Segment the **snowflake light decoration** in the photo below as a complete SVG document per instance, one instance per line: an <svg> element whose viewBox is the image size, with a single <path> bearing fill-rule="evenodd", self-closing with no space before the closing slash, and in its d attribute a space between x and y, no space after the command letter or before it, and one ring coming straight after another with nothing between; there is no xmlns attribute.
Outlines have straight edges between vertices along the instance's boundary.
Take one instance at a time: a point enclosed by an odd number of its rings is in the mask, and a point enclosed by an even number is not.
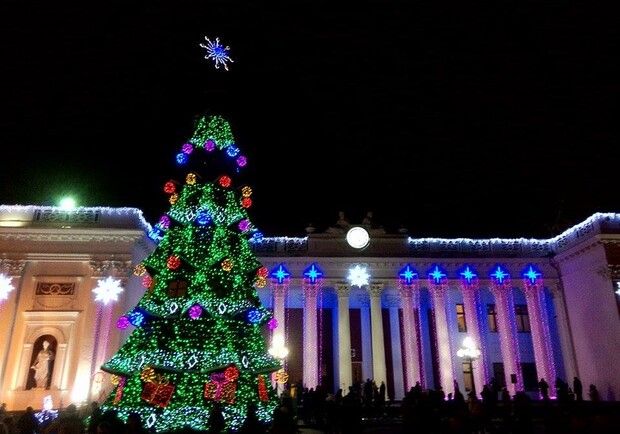
<svg viewBox="0 0 620 434"><path fill-rule="evenodd" d="M6 274L2 273L1 275L0 273L0 300L4 300L8 299L8 295L13 289L14 291L14 287L12 284L12 278L8 277Z"/></svg>
<svg viewBox="0 0 620 434"><path fill-rule="evenodd" d="M206 49L206 54L204 58L208 60L211 59L215 62L215 68L218 70L221 64L227 72L228 68L227 62L234 63L234 61L230 58L228 54L230 47L220 45L219 37L214 40L216 41L212 41L205 35L206 44L202 43L200 45L201 47Z"/></svg>
<svg viewBox="0 0 620 434"><path fill-rule="evenodd" d="M97 287L93 291L95 294L95 301L99 301L106 305L112 301L116 301L123 289L121 286L120 281L109 276L105 279L99 281Z"/></svg>
<svg viewBox="0 0 620 434"><path fill-rule="evenodd" d="M368 285L370 277L367 272L366 268L362 268L360 265L356 265L355 267L349 270L349 274L347 278L352 286L356 286L361 287L365 285Z"/></svg>

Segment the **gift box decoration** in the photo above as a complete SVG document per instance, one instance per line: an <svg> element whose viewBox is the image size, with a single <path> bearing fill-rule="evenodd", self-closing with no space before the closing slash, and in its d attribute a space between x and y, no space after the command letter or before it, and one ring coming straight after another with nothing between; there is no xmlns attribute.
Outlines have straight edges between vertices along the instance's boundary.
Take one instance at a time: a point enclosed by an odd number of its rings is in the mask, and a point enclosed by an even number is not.
<svg viewBox="0 0 620 434"><path fill-rule="evenodd" d="M210 374L210 381L205 382L204 397L217 402L221 401L230 404L234 403L236 391L236 381L239 375L239 372L235 365L227 368L224 372Z"/></svg>
<svg viewBox="0 0 620 434"><path fill-rule="evenodd" d="M152 381L146 383L140 397L147 402L164 408L168 405L176 387L169 384L169 380L158 374Z"/></svg>
<svg viewBox="0 0 620 434"><path fill-rule="evenodd" d="M121 401L124 387L126 382L126 378L113 375L111 379L112 383L116 385L117 386L113 403L113 405L116 405Z"/></svg>
<svg viewBox="0 0 620 434"><path fill-rule="evenodd" d="M259 399L264 402L268 401L269 399L266 383L265 377L262 375L258 375L258 391Z"/></svg>

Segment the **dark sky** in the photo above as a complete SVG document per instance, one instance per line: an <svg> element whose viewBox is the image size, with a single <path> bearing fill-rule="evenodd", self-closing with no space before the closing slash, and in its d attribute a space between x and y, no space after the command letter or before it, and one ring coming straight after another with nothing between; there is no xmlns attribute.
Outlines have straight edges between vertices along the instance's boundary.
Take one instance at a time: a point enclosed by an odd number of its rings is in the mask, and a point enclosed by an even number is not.
<svg viewBox="0 0 620 434"><path fill-rule="evenodd" d="M53 204L62 194L73 194L83 206L138 206L152 223L169 208L162 184L171 177L174 156L192 131L194 117L208 110L228 118L239 146L249 159L247 178L255 193L250 217L266 235L301 235L310 221L320 230L334 224L341 208L355 224L371 209L377 222L390 230L405 225L414 237L549 237L597 212L620 212L619 173L617 169L620 30L616 14L604 7L614 2L525 0L476 2L408 1L357 2L355 6L335 6L335 2L288 2L286 8L259 1L148 1L62 2L5 0L0 8L0 123L2 204ZM199 46L206 36L230 46L229 72L204 59L205 51Z"/></svg>

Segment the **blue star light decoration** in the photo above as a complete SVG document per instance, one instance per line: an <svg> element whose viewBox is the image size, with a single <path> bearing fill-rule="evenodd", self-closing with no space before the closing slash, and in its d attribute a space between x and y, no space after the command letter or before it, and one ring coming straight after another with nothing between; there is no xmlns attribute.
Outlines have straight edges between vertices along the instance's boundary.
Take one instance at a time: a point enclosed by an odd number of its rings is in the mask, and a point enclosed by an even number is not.
<svg viewBox="0 0 620 434"><path fill-rule="evenodd" d="M230 48L229 46L224 46L220 44L219 38L216 38L215 41L211 41L207 36L205 36L206 44L201 42L200 46L206 50L206 54L204 58L208 60L210 59L214 61L216 70L217 68L218 70L221 64L227 72L228 68L227 62L234 63L234 61L228 55Z"/></svg>
<svg viewBox="0 0 620 434"><path fill-rule="evenodd" d="M399 277L405 284L410 285L411 285L414 279L418 277L418 275L416 271L409 265L411 264L407 264L399 273Z"/></svg>
<svg viewBox="0 0 620 434"><path fill-rule="evenodd" d="M279 266L271 272L271 277L277 279L278 284L283 284L284 280L290 277L290 272L285 268L283 264L279 264Z"/></svg>
<svg viewBox="0 0 620 434"><path fill-rule="evenodd" d="M437 284L441 283L442 280L448 276L440 270L438 265L436 265L434 269L434 270L429 273L428 272L428 277L434 281Z"/></svg>
<svg viewBox="0 0 620 434"><path fill-rule="evenodd" d="M535 271L532 265L530 265L528 270L523 273L523 277L527 279L529 279L532 284L536 283L537 278L541 276L540 272Z"/></svg>
<svg viewBox="0 0 620 434"><path fill-rule="evenodd" d="M313 263L304 271L303 275L309 280L311 284L315 284L317 281L323 274L320 270L315 263Z"/></svg>
<svg viewBox="0 0 620 434"><path fill-rule="evenodd" d="M503 283L505 279L510 278L510 275L499 265L497 265L497 266L494 270L489 276L499 284Z"/></svg>
<svg viewBox="0 0 620 434"><path fill-rule="evenodd" d="M474 270L471 270L470 266L466 266L466 268L459 274L463 277L461 278L466 281L468 285L472 285L472 280L476 279L477 275L477 274L472 271Z"/></svg>

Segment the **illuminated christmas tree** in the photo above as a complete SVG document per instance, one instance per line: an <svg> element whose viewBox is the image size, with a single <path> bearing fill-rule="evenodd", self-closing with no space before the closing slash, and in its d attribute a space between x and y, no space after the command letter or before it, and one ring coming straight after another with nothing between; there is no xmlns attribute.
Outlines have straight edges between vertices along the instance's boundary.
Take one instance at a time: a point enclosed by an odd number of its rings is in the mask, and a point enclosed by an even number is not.
<svg viewBox="0 0 620 434"><path fill-rule="evenodd" d="M138 412L147 426L158 432L179 430L187 426L199 430L207 430L210 416L215 406L222 409L227 428L237 431L246 418L249 405L255 406L259 421L270 423L278 398L270 382L270 374L282 368L280 362L268 353L263 328L277 326L270 311L261 305L256 288L265 287L268 270L260 264L251 248L250 240L259 240L262 236L248 219L247 210L252 204L250 187L235 180L247 163L236 145L228 122L219 116L204 116L197 119L193 135L183 146L175 158L185 178L183 183L168 181L163 190L169 195L170 209L159 220L148 236L158 243L153 252L134 268L134 275L141 276L146 292L138 304L117 321L118 328L135 327L121 349L101 368L110 374L115 388L101 408L117 410L123 420L131 412Z"/></svg>

